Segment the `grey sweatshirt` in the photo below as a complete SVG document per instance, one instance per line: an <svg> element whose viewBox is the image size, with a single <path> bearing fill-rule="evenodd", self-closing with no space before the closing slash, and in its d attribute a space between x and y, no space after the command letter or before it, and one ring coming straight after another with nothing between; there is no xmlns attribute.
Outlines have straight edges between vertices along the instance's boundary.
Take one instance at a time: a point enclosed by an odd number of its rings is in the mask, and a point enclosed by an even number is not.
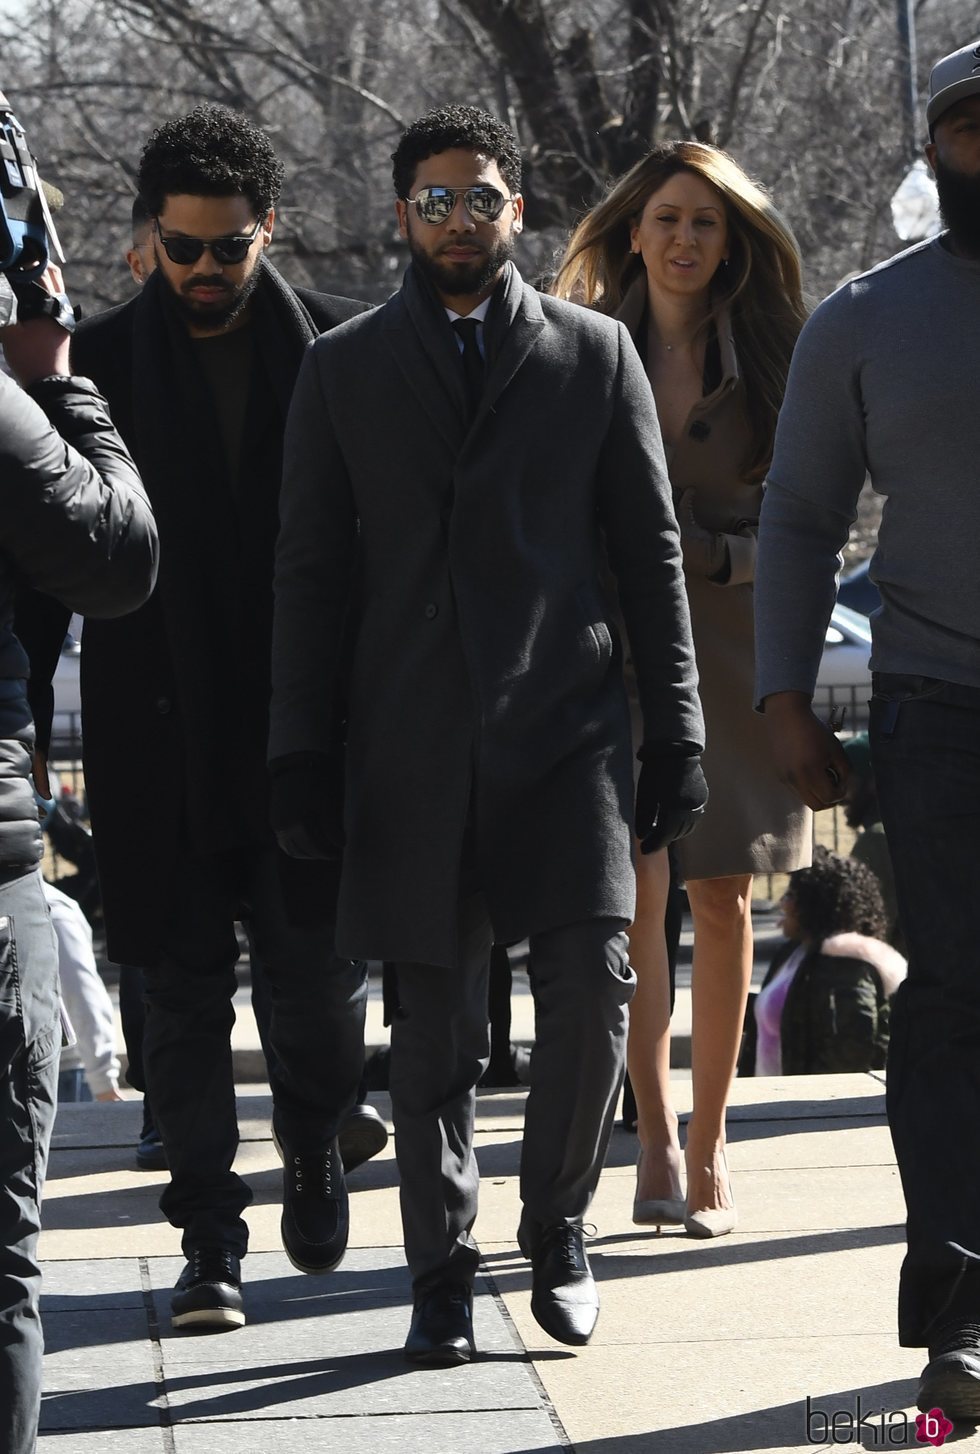
<svg viewBox="0 0 980 1454"><path fill-rule="evenodd" d="M905 251L840 288L816 309L800 336L792 362L761 519L755 595L757 651L756 699L787 689L812 694L836 588L836 574L866 474L885 501L871 575L881 591L882 606L872 617L872 668L980 686L980 572L976 545L980 536L980 262L958 259L937 238Z"/></svg>

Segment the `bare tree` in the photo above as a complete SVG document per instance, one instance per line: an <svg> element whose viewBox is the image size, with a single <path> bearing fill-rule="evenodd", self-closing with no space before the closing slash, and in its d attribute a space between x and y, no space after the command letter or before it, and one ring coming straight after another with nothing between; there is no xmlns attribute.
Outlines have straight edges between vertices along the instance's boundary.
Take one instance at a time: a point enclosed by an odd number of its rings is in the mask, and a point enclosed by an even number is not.
<svg viewBox="0 0 980 1454"><path fill-rule="evenodd" d="M293 279L378 300L395 285L406 255L394 225L389 155L405 122L444 100L472 100L505 117L519 133L527 161L528 223L520 259L531 277L544 268L577 216L659 136L694 136L723 145L770 190L801 239L813 294L896 249L887 203L906 165L900 114L900 53L893 0L370 0L104 0L21 0L17 21L0 11L6 86L46 167L69 199L62 229L71 252L73 289L89 309L119 300L129 286L121 260L139 149L154 125L205 98L246 111L271 134L289 173L277 226L275 256ZM967 0L918 0L919 52L924 64L973 33L976 18Z"/></svg>

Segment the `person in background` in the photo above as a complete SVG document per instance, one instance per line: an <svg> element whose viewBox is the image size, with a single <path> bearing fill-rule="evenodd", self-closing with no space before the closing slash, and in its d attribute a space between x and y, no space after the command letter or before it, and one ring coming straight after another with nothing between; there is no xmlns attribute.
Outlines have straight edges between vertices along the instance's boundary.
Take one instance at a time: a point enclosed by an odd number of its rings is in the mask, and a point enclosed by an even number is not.
<svg viewBox="0 0 980 1454"><path fill-rule="evenodd" d="M884 1068L888 1046L891 998L906 975L906 959L886 942L887 922L878 882L872 871L854 858L837 855L818 844L811 866L794 872L781 902L781 928L788 942L776 952L759 991L750 1003L739 1067L739 1075L821 1074L855 1072Z"/></svg>
<svg viewBox="0 0 980 1454"><path fill-rule="evenodd" d="M161 576L149 603L125 622L86 621L81 662L84 766L110 959L143 968L147 1014L143 1048L146 1082L170 1173L160 1207L181 1233L186 1263L170 1301L173 1326L200 1332L238 1328L246 1321L240 1275L251 1190L233 1168L238 1141L231 1035L241 919L251 922L272 987L274 1133L284 1158L281 1234L287 1255L302 1272L328 1272L343 1258L350 1223L337 1141L338 1123L354 1103L362 1070L366 967L332 951L336 872L327 866L295 864L279 851L270 826L266 762L273 567L283 430L293 383L308 342L366 305L289 286L267 260L284 171L267 137L245 117L220 106L204 105L157 128L142 150L136 183L150 217L155 264L135 298L81 324L72 349L76 365L98 381L141 468L160 530ZM152 827L134 852L133 796L150 763L157 793Z"/></svg>
<svg viewBox="0 0 980 1454"><path fill-rule="evenodd" d="M144 1094L142 1127L136 1150L136 1163L141 1170L156 1171L168 1169L167 1155L153 1116L152 1101L147 1093L142 1049L145 1024L144 970L136 964L119 964L120 1011L128 1061L127 1081ZM383 1150L389 1137L382 1117L367 1099L366 1080L362 1077L356 1103L342 1118L338 1134L338 1147L346 1175ZM275 1078L275 1054L271 1037L272 991L249 921L243 925L248 945L251 1000L261 1047L271 1079ZM137 195L132 204L130 246L125 255L134 282L141 287L157 266L153 241L154 220L143 198Z"/></svg>
<svg viewBox="0 0 980 1454"><path fill-rule="evenodd" d="M153 229L153 219L143 199L138 196L133 200L131 212L131 242L124 255L130 270L133 281L141 287L156 265L152 239Z"/></svg>
<svg viewBox="0 0 980 1454"><path fill-rule="evenodd" d="M115 1047L115 1027L112 1000L98 971L93 950L92 929L77 901L45 880L43 889L57 943L61 998L76 1040L75 1044L63 1047L59 1069L58 1102L121 1101L118 1086L120 1066Z"/></svg>
<svg viewBox="0 0 980 1454"><path fill-rule="evenodd" d="M67 608L107 617L138 608L153 588L157 565L156 533L150 508L130 456L110 420L104 400L90 381L71 374L68 333L50 317L41 317L0 328L0 343L12 372L23 387L0 374L0 680L0 754L4 792L0 793L0 1300L0 1449L5 1454L34 1454L40 1402L43 1341L39 1315L40 1270L37 1253L42 1189L56 1104L59 1042L58 957L39 868L42 840L31 777L35 735L26 690L29 661L12 625L16 589L24 584L57 597ZM0 273L0 316L11 318L14 300L9 281ZM54 297L64 292L60 272L51 267L41 284Z"/></svg>
<svg viewBox="0 0 980 1454"><path fill-rule="evenodd" d="M671 1103L669 966L664 927L670 878L667 852L637 858L637 913L630 930L630 955L639 983L631 1009L628 1068L637 1107L640 1148L633 1216L637 1224L684 1224L690 1236L711 1237L731 1232L738 1221L725 1150L726 1107L738 1053L753 962L751 910L753 874L790 871L810 861L810 816L773 770L763 725L753 711L753 591L757 521L790 354L805 315L798 244L765 192L723 151L691 140L662 142L618 181L573 232L554 288L559 295L597 308L624 321L640 354L657 407L680 530L706 734L704 766L710 797L697 831L674 848L693 918L692 1011L693 1110L686 1133L686 1196L681 1189L678 1118Z"/></svg>
<svg viewBox="0 0 980 1454"><path fill-rule="evenodd" d="M884 906L887 928L886 939L903 954L906 947L899 920L894 871L882 820L871 757L870 741L866 731L842 741L850 769L845 796L845 820L856 833L850 855L868 866L877 878Z"/></svg>
<svg viewBox="0 0 980 1454"><path fill-rule="evenodd" d="M817 308L799 338L780 419L761 523L757 610L757 692L777 769L805 803L817 809L842 800L849 772L848 755L811 706L841 555L866 477L887 501L870 570L882 600L871 619L873 682L869 733L876 786L895 875L898 909L909 952L909 973L895 995L887 1072L887 1109L907 1206L907 1247L899 1286L898 1329L902 1346L929 1348L916 1396L920 1410L940 1407L951 1420L980 1421L980 1143L973 1129L980 1121L980 950L973 912L980 880L980 575L976 567L980 410L977 406L977 340L980 335L980 44L976 38L936 63L929 79L926 157L934 175L946 230L846 283Z"/></svg>

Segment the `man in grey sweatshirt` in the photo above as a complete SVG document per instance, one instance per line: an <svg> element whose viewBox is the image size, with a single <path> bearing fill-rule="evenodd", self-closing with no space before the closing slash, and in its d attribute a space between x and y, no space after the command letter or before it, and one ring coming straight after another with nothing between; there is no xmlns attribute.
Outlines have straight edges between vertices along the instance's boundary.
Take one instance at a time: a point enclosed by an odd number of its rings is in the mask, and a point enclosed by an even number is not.
<svg viewBox="0 0 980 1454"><path fill-rule="evenodd" d="M792 363L761 522L756 586L757 698L765 713L777 769L814 810L841 800L849 764L837 740L812 712L812 696L840 559L866 473L886 500L872 571L883 601L873 618L872 755L885 828L894 862L899 909L910 952L909 978L896 995L888 1071L888 1113L908 1209L907 1246L899 1294L899 1341L930 1350L916 1400L924 1411L939 1405L948 1417L980 1419L980 1099L980 938L972 912L980 879L980 577L976 551L980 513L980 47L975 41L939 61L930 75L927 158L935 176L947 230L848 283L820 305L803 331Z"/></svg>

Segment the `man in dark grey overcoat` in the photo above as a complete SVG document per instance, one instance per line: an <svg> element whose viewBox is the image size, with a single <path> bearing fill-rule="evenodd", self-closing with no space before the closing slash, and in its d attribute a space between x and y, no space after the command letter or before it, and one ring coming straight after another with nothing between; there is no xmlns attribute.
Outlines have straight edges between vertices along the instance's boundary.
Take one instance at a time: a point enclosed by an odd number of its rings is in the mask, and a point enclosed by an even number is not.
<svg viewBox="0 0 980 1454"><path fill-rule="evenodd" d="M639 358L620 324L532 291L508 259L522 222L519 151L513 133L482 111L457 105L431 113L406 131L393 158L398 220L413 257L402 288L384 307L340 326L307 350L287 424L276 581L270 754L274 821L282 845L298 857L343 852L337 952L394 963L400 1011L392 1027L391 1085L406 1249L416 1299L406 1356L427 1364L469 1359L478 1175L472 1148L475 1086L488 1059L487 968L491 944L528 938L537 1019L522 1161L520 1245L533 1264L532 1312L549 1334L570 1345L588 1342L599 1310L581 1230L603 1161L623 1069L627 1008L635 983L624 934L635 907L631 841L634 785L621 650L602 583L605 541L631 641L646 728L635 827L650 849L690 829L707 796L698 762L703 733L678 542L657 418ZM346 704L346 750L337 744L332 725Z"/></svg>

